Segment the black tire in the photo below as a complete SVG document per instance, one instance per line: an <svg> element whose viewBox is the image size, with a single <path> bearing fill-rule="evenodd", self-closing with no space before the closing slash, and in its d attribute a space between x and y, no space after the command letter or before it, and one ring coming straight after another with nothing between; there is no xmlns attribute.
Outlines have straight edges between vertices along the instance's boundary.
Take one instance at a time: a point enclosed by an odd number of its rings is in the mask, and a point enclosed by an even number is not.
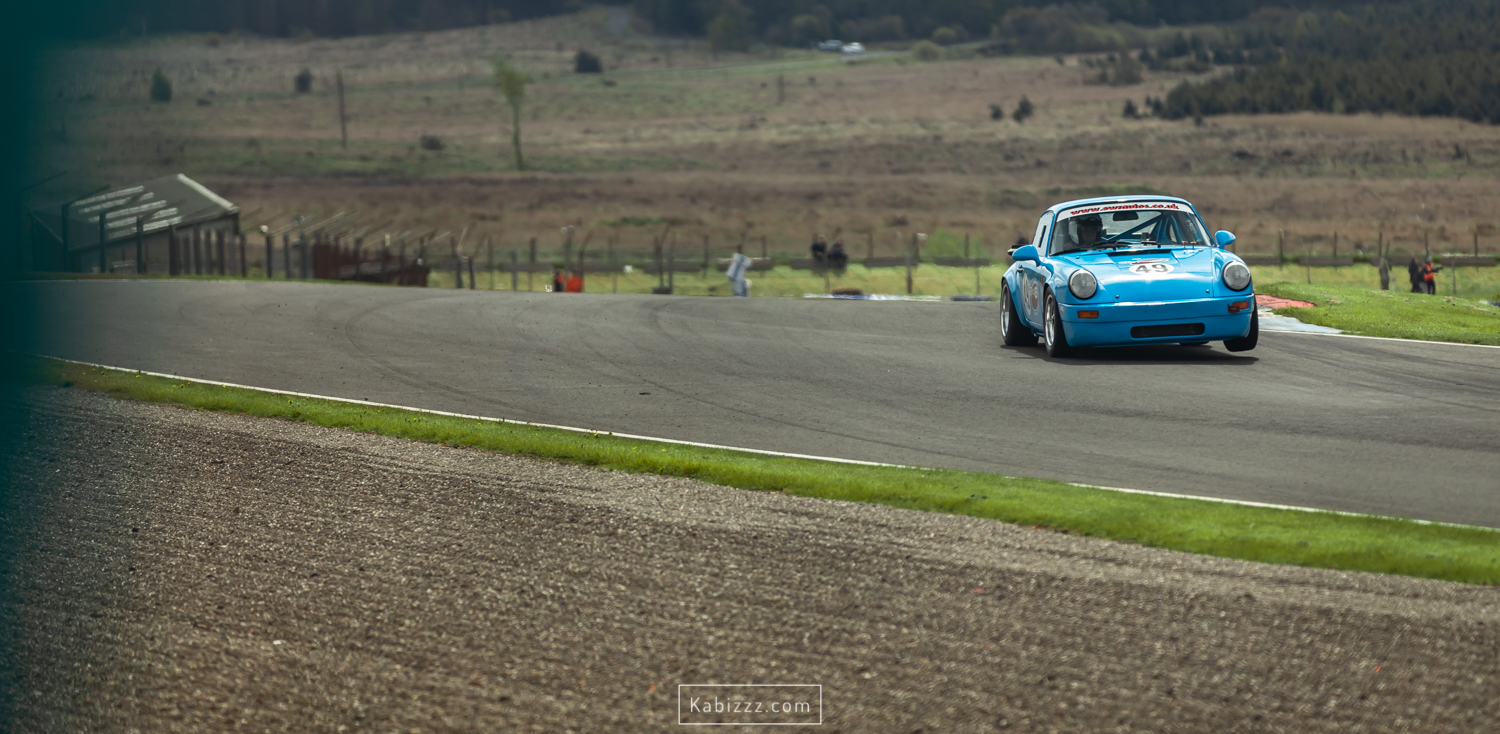
<svg viewBox="0 0 1500 734"><path fill-rule="evenodd" d="M1015 306L1013 297L1007 284L1002 286L1001 303L1001 333L1003 343L1008 346L1019 347L1035 346L1039 340L1028 326L1021 321Z"/></svg>
<svg viewBox="0 0 1500 734"><path fill-rule="evenodd" d="M1074 355L1076 350L1068 344L1060 315L1060 311L1050 290L1046 297L1044 316L1044 336L1046 349L1049 356L1055 358L1066 358Z"/></svg>
<svg viewBox="0 0 1500 734"><path fill-rule="evenodd" d="M1225 348L1231 352L1241 352L1253 350L1257 346L1258 338L1258 311L1252 311L1252 318L1249 332L1243 337L1224 341Z"/></svg>

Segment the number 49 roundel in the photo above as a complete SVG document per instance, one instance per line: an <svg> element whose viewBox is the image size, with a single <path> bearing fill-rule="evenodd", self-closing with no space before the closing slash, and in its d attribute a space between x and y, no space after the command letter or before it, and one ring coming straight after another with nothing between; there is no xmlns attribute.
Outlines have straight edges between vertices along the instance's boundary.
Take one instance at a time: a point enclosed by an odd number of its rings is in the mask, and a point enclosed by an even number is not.
<svg viewBox="0 0 1500 734"><path fill-rule="evenodd" d="M1147 276L1172 272L1174 268L1171 264L1163 262L1141 262L1133 265L1129 268L1130 272L1140 275L1147 275Z"/></svg>

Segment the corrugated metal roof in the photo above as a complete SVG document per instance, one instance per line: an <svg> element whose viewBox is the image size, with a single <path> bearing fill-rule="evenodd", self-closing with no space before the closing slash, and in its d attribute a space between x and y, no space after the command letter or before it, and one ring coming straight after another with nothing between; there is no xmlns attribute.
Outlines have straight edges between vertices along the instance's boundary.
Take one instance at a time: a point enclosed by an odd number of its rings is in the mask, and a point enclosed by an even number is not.
<svg viewBox="0 0 1500 734"><path fill-rule="evenodd" d="M134 237L137 217L144 218L143 229L148 235L176 226L189 226L219 219L238 212L238 207L183 174L173 174L76 201L69 209L69 249L89 248L98 245L98 216L104 213L107 240L114 241ZM55 228L60 214L60 205L37 210L36 214Z"/></svg>

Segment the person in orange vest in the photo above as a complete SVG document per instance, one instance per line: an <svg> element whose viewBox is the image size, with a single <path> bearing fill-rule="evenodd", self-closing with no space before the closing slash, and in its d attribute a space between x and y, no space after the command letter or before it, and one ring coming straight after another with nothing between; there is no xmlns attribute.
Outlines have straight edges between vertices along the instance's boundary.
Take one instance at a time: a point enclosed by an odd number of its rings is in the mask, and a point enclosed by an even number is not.
<svg viewBox="0 0 1500 734"><path fill-rule="evenodd" d="M580 272L572 271L566 281L565 288L565 292L570 293L582 293L584 290L584 281Z"/></svg>
<svg viewBox="0 0 1500 734"><path fill-rule="evenodd" d="M1435 273L1441 269L1441 267L1434 267L1431 256L1429 256L1424 259L1422 271L1425 292L1430 295L1436 293L1436 284Z"/></svg>

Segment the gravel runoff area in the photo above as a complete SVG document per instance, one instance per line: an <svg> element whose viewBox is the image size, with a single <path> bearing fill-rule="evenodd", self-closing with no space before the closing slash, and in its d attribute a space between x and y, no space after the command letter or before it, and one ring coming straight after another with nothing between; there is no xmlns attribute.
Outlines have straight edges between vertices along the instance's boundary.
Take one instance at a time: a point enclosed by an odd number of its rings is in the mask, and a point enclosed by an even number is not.
<svg viewBox="0 0 1500 734"><path fill-rule="evenodd" d="M975 519L724 488L684 479L619 473L261 419L126 402L78 391L35 387L20 398L32 414L22 460L4 469L30 497L10 529L19 551L5 569L12 623L6 678L15 731L676 731L678 685L698 683L814 683L823 685L823 732L1124 731L1500 731L1500 593L1495 588L1214 559Z"/></svg>

